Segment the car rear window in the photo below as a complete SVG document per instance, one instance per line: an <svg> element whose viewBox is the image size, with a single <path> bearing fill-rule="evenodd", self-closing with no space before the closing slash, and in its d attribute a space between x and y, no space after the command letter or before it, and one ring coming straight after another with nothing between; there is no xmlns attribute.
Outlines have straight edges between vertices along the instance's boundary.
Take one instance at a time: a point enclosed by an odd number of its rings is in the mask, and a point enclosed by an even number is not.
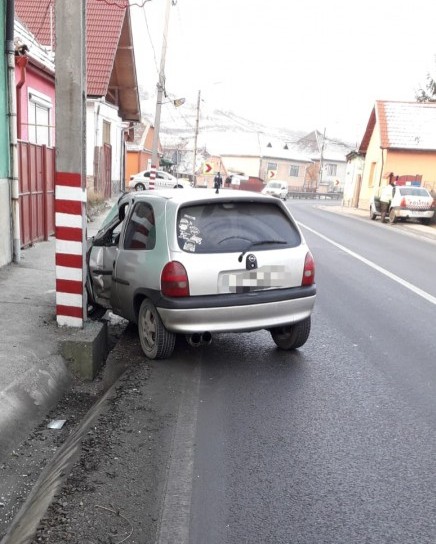
<svg viewBox="0 0 436 544"><path fill-rule="evenodd" d="M183 207L178 212L177 231L179 247L185 251L199 253L221 253L243 251L251 247L257 251L299 246L301 242L300 234L295 225L279 206L272 203L235 202L217 202Z"/></svg>
<svg viewBox="0 0 436 544"><path fill-rule="evenodd" d="M427 197L430 195L429 194L426 189L422 188L410 187L405 188L401 187L402 188L399 188L401 196L418 196Z"/></svg>

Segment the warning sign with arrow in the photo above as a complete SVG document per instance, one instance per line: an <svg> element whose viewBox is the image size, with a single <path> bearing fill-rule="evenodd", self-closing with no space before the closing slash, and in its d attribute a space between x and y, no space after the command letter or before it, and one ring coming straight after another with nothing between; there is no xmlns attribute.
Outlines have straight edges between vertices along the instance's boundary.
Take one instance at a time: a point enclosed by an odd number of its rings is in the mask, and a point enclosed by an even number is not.
<svg viewBox="0 0 436 544"><path fill-rule="evenodd" d="M277 170L269 170L268 173L268 179L271 180L275 178L277 174Z"/></svg>
<svg viewBox="0 0 436 544"><path fill-rule="evenodd" d="M213 168L211 163L209 163L205 162L203 168L203 172L204 174L208 174L212 173Z"/></svg>

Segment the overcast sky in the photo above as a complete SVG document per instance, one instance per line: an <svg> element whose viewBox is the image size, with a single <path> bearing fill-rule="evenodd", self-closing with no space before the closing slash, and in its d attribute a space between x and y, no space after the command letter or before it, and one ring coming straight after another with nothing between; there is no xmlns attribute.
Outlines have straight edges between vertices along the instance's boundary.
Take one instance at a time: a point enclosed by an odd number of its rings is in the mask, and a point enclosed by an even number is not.
<svg viewBox="0 0 436 544"><path fill-rule="evenodd" d="M326 134L355 142L360 141L375 100L415 100L415 92L424 82L427 72L436 72L436 0L368 0L364 2L351 0L178 0L176 6L171 7L165 67L167 92L174 97L185 97L187 101L195 103L199 89L204 102L201 107L220 108L268 125L296 130L326 130ZM166 0L152 0L139 7L131 7L139 83L150 93L155 93L160 63ZM141 5L143 0L130 0Z"/></svg>

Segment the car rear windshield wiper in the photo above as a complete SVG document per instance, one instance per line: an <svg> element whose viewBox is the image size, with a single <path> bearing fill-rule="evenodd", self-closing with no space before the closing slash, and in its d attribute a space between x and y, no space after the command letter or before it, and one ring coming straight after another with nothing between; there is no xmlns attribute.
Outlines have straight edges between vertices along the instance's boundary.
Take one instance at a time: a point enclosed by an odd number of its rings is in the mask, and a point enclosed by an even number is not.
<svg viewBox="0 0 436 544"><path fill-rule="evenodd" d="M287 242L282 240L262 240L264 241L251 242L248 245L240 255L238 258L238 261L241 262L244 255L252 248L256 246L262 245L273 244L287 244Z"/></svg>

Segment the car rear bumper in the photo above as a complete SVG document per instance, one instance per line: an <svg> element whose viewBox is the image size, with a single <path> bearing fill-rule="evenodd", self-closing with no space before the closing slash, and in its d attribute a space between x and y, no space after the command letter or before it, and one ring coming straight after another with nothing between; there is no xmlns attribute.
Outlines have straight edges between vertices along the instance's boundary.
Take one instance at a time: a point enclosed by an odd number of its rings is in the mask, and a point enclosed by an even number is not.
<svg viewBox="0 0 436 544"><path fill-rule="evenodd" d="M186 334L198 332L244 332L270 328L294 323L303 320L311 315L315 301L315 289L311 295L305 297L248 304L199 307L171 308L156 307L165 327L172 332Z"/></svg>
<svg viewBox="0 0 436 544"><path fill-rule="evenodd" d="M394 208L394 212L396 217L401 218L418 218L416 219L426 218L431 219L434 214L434 210L412 210L400 208Z"/></svg>

